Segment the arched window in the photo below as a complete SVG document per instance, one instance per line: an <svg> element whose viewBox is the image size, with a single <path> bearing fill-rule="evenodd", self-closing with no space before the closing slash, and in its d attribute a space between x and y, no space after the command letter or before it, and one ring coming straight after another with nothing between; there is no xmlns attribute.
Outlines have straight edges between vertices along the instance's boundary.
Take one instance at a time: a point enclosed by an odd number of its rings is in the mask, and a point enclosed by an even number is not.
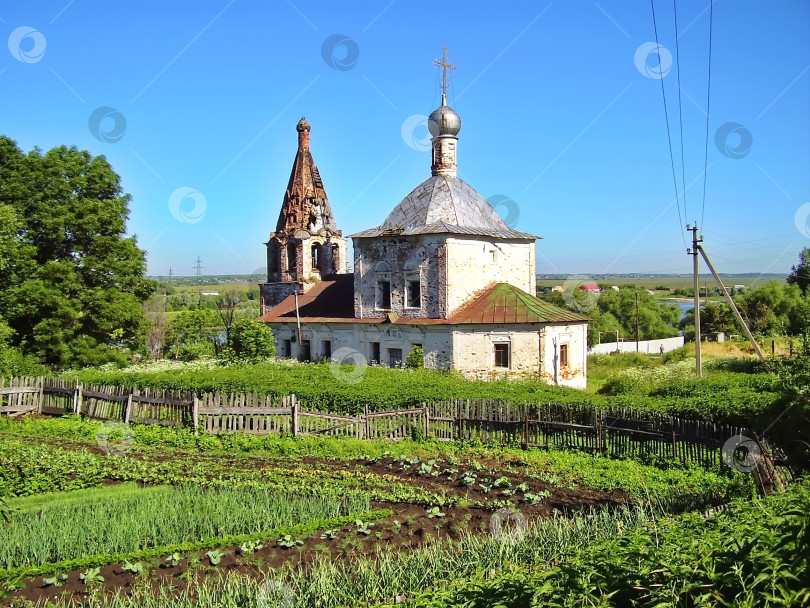
<svg viewBox="0 0 810 608"><path fill-rule="evenodd" d="M297 273L297 256L296 245L290 241L287 246L287 271L293 274Z"/></svg>
<svg viewBox="0 0 810 608"><path fill-rule="evenodd" d="M317 244L313 244L311 247L311 251L312 269L316 270L320 268L320 246Z"/></svg>
<svg viewBox="0 0 810 608"><path fill-rule="evenodd" d="M281 254L279 242L271 241L269 248L269 258L268 263L269 275L277 277L281 270Z"/></svg>
<svg viewBox="0 0 810 608"><path fill-rule="evenodd" d="M332 259L331 257L332 273L338 274L340 269L340 262L339 247L337 243L333 243L331 247Z"/></svg>

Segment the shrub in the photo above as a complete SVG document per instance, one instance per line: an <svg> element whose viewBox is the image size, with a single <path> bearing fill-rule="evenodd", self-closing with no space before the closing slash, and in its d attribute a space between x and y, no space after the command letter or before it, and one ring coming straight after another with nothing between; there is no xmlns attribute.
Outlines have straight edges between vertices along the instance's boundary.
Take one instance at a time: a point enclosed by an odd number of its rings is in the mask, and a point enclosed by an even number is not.
<svg viewBox="0 0 810 608"><path fill-rule="evenodd" d="M405 367L411 369L420 369L424 367L424 355L423 348L419 345L413 345L410 350L406 358Z"/></svg>
<svg viewBox="0 0 810 608"><path fill-rule="evenodd" d="M275 343L272 331L267 324L249 319L244 319L234 322L230 332L230 341L225 352L225 358L234 361L257 363L275 356Z"/></svg>

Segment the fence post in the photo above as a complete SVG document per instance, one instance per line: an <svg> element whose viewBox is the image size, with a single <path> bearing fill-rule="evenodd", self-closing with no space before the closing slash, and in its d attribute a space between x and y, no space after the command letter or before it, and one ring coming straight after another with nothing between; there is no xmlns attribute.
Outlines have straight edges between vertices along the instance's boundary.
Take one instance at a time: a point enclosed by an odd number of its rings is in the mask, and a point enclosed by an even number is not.
<svg viewBox="0 0 810 608"><path fill-rule="evenodd" d="M81 414L82 394L82 386L78 381L74 390L73 408L74 414Z"/></svg>
<svg viewBox="0 0 810 608"><path fill-rule="evenodd" d="M425 431L425 438L428 439L430 438L430 415L428 406L426 402L423 402L424 421Z"/></svg>
<svg viewBox="0 0 810 608"><path fill-rule="evenodd" d="M370 421L368 417L369 410L367 404L364 404L363 411L363 418L364 422L363 429L363 436L360 438L369 439L371 434L370 431Z"/></svg>
<svg viewBox="0 0 810 608"><path fill-rule="evenodd" d="M523 449L528 451L530 440L530 426L528 408L525 410L524 427L524 436Z"/></svg>
<svg viewBox="0 0 810 608"><path fill-rule="evenodd" d="M458 434L457 441L464 441L463 434L463 417L462 406L463 400L457 400L458 408Z"/></svg>
<svg viewBox="0 0 810 608"><path fill-rule="evenodd" d="M128 424L130 420L133 401L134 389L132 389L128 395L127 400L124 419L124 424Z"/></svg>
<svg viewBox="0 0 810 608"><path fill-rule="evenodd" d="M294 394L290 396L290 403L292 419L292 434L294 438L298 436L299 421L298 414L298 406L296 398Z"/></svg>
<svg viewBox="0 0 810 608"><path fill-rule="evenodd" d="M673 455L673 459L677 459L677 442L676 433L674 429L672 432L672 443Z"/></svg>
<svg viewBox="0 0 810 608"><path fill-rule="evenodd" d="M198 396L194 392L192 400L192 422L194 429L194 436L198 435L199 417L199 409Z"/></svg>
<svg viewBox="0 0 810 608"><path fill-rule="evenodd" d="M44 391L44 381L45 381L44 377L40 377L36 380L39 387L38 400L37 412L41 415L43 407Z"/></svg>

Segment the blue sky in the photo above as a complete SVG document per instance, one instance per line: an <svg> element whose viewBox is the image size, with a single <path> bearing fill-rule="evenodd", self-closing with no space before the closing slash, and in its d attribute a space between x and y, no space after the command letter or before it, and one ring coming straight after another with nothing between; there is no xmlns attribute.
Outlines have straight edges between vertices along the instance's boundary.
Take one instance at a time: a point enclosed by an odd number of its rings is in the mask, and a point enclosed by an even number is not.
<svg viewBox="0 0 810 608"><path fill-rule="evenodd" d="M105 3L87 0L41 0L0 4L0 31L9 44L0 49L0 130L26 150L68 144L106 156L132 196L129 229L148 252L149 274L191 274L198 254L207 273L252 273L265 265L263 244L274 227L297 145L295 126L302 114L312 123L311 146L340 228L347 234L377 225L407 193L430 174L423 117L439 104L438 72L431 64L445 45L456 68L451 74L450 105L460 113L459 174L486 198L511 199L496 208L518 229L538 234L538 273L689 273L692 259L684 253L684 223L697 220L705 235L705 245L720 272L787 272L803 246L810 245L810 4L804 0L715 0L705 209L702 204L707 95L709 0L677 1L678 63L672 1L655 1L664 77L659 79L657 53L645 54L655 39L650 2L639 0L509 2L390 0L336 3L307 0ZM686 184L686 198L676 203L661 91L664 82L680 194ZM681 169L680 124L685 136Z"/></svg>

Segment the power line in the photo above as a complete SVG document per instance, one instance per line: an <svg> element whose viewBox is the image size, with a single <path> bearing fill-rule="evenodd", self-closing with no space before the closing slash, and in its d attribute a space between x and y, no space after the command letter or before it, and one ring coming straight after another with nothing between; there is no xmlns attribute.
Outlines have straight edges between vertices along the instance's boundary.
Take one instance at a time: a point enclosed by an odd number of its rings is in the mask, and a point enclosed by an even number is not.
<svg viewBox="0 0 810 608"><path fill-rule="evenodd" d="M703 192L701 210L701 225L705 227L704 221L706 193L707 173L708 144L709 138L710 104L711 78L712 37L713 27L713 8L714 0L710 4L708 52L708 63L707 94L706 125L704 148L704 177Z"/></svg>
<svg viewBox="0 0 810 608"><path fill-rule="evenodd" d="M671 132L668 118L668 114L663 77L659 78L661 84L662 96L664 109L668 143L675 196L679 219L679 228L685 250L687 247L684 232L684 224L681 216L677 182L671 138ZM650 0L651 4L652 14L656 45L656 51L659 57L659 67L661 59L659 39L655 14L654 0Z"/></svg>
<svg viewBox="0 0 810 608"><path fill-rule="evenodd" d="M684 146L682 113L681 92L682 91L680 73L679 43L678 38L677 6L677 0L673 0L673 6L675 33L676 61L676 70L678 93L678 109L680 140L681 158L682 180L684 211L684 217L688 220L686 191L685 178Z"/></svg>

